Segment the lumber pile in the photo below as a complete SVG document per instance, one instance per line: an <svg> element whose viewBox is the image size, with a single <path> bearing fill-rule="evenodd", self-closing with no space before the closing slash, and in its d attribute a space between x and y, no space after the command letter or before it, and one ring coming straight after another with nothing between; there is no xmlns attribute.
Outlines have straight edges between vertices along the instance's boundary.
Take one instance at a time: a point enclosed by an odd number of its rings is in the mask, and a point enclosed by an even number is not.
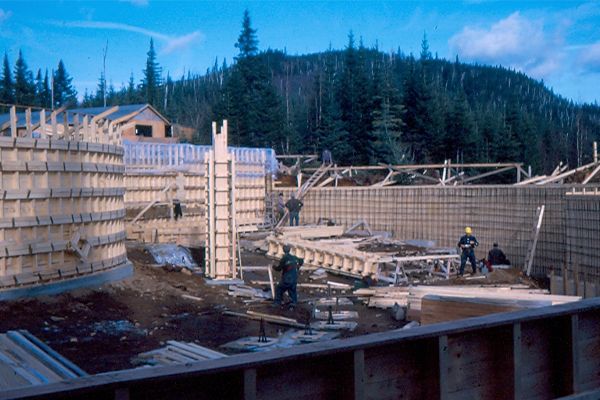
<svg viewBox="0 0 600 400"><path fill-rule="evenodd" d="M270 299L272 298L270 293L250 286L244 285L230 285L228 288L228 295L235 297L243 297L253 299Z"/></svg>
<svg viewBox="0 0 600 400"><path fill-rule="evenodd" d="M422 300L425 296L432 295L471 299L483 299L539 302L543 305L553 305L582 300L579 296L570 296L550 295L537 289L524 288L520 285L517 286L484 287L462 286L418 286L409 288L409 294L407 300L407 319L419 321L421 317L422 305ZM520 303L524 305L528 304L535 305L534 303Z"/></svg>
<svg viewBox="0 0 600 400"><path fill-rule="evenodd" d="M226 357L227 355L190 342L182 342L171 340L167 342L167 346L147 352L142 353L138 355L132 360L134 364L153 366L161 366L179 364L185 364L221 358Z"/></svg>
<svg viewBox="0 0 600 400"><path fill-rule="evenodd" d="M298 237L302 239L314 239L336 237L343 235L345 231L344 226L307 225L302 226L284 227L278 228L281 238L288 239L294 237Z"/></svg>
<svg viewBox="0 0 600 400"><path fill-rule="evenodd" d="M421 298L421 304L420 323L422 325L475 317L496 313L506 312L530 308L534 308L553 305L551 300L523 300L507 298L496 298L464 297L444 296L429 294Z"/></svg>
<svg viewBox="0 0 600 400"><path fill-rule="evenodd" d="M392 308L396 304L405 307L407 306L407 300L409 292L407 287L399 287L389 286L387 287L375 287L358 289L354 291L354 294L360 298L368 307L383 308L381 309Z"/></svg>
<svg viewBox="0 0 600 400"><path fill-rule="evenodd" d="M16 388L57 382L88 375L84 371L52 349L26 330L10 331L0 335L0 390L6 390Z"/></svg>

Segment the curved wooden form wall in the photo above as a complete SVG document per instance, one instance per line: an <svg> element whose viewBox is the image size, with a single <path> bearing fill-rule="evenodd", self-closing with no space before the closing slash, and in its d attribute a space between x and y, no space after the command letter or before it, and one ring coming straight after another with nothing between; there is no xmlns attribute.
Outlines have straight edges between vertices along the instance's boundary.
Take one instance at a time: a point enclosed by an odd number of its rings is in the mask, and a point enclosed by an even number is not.
<svg viewBox="0 0 600 400"><path fill-rule="evenodd" d="M0 137L0 290L31 286L61 281L130 266L126 256L124 219L125 215L123 176L123 147L109 143L119 143L118 134L110 138L107 131L117 133L114 129L85 117L87 128L79 126L66 135L60 134L49 138L43 130L33 137ZM83 135L83 129L89 132L88 136ZM90 142L79 139L96 140Z"/></svg>

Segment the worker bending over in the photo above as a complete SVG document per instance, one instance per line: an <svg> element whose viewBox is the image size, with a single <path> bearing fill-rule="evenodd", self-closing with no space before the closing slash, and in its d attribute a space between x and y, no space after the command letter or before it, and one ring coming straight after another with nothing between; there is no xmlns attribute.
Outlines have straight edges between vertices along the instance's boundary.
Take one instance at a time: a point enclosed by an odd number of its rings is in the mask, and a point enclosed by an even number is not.
<svg viewBox="0 0 600 400"><path fill-rule="evenodd" d="M276 305L281 305L283 294L287 291L291 300L290 307L292 309L297 305L297 289L298 271L303 264L304 260L291 254L290 253L290 245L284 245L283 247L284 255L277 266L273 266L273 269L282 273L280 281L276 288L274 303Z"/></svg>
<svg viewBox="0 0 600 400"><path fill-rule="evenodd" d="M458 246L461 250L461 263L460 267L459 276L461 276L464 274L464 270L467 259L468 259L472 266L473 274L476 274L477 270L477 262L475 256L474 248L478 246L478 242L476 238L472 234L472 229L469 227L465 227L465 235L461 237L458 243Z"/></svg>
<svg viewBox="0 0 600 400"><path fill-rule="evenodd" d="M510 262L506 257L505 253L499 248L498 243L493 243L493 248L489 251L488 256L488 260L493 266L498 265L510 265Z"/></svg>

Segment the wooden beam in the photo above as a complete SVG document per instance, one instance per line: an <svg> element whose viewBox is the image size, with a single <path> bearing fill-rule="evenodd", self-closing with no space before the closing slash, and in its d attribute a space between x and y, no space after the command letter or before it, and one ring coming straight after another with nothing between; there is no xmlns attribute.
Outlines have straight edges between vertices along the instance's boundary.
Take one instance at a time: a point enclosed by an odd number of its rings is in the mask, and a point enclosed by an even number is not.
<svg viewBox="0 0 600 400"><path fill-rule="evenodd" d="M111 114L119 110L119 106L115 106L93 117L91 123L96 123L100 120L105 118Z"/></svg>
<svg viewBox="0 0 600 400"><path fill-rule="evenodd" d="M560 174L541 181L536 183L539 185L555 182L559 180L561 180L578 172L583 171L589 168L596 166L597 163L592 162L592 163L587 164Z"/></svg>
<svg viewBox="0 0 600 400"><path fill-rule="evenodd" d="M590 172L582 182L582 184L587 184L600 170L600 165L599 165L591 172Z"/></svg>
<svg viewBox="0 0 600 400"><path fill-rule="evenodd" d="M421 165L415 164L409 164L405 165L396 165L374 166L333 166L329 169L332 171L342 171L347 169L355 171L384 170L391 168L397 171L406 170L433 169L442 169L449 166L448 164L425 164ZM460 163L458 164L451 164L451 167L456 168L500 168L509 167L516 168L523 165L522 163ZM304 171L311 172L316 170L319 168L305 168Z"/></svg>
<svg viewBox="0 0 600 400"><path fill-rule="evenodd" d="M164 194L172 188L175 184L174 182L171 182L163 189L161 191L143 210L139 212L135 218L130 222L130 224L134 224L153 206L160 201L163 195Z"/></svg>
<svg viewBox="0 0 600 400"><path fill-rule="evenodd" d="M462 183L464 183L476 180L493 175L502 173L513 169L516 166L508 166L510 167L506 167L480 174L473 176L468 178L462 179Z"/></svg>

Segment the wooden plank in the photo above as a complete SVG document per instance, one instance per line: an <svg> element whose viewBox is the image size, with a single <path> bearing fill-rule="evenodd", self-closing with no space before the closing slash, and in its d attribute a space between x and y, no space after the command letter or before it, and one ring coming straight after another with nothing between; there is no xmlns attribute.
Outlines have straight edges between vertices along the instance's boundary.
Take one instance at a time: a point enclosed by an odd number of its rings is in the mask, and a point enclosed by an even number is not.
<svg viewBox="0 0 600 400"><path fill-rule="evenodd" d="M257 400L257 370L254 368L250 368L248 369L244 369L243 374L243 380L244 400Z"/></svg>

